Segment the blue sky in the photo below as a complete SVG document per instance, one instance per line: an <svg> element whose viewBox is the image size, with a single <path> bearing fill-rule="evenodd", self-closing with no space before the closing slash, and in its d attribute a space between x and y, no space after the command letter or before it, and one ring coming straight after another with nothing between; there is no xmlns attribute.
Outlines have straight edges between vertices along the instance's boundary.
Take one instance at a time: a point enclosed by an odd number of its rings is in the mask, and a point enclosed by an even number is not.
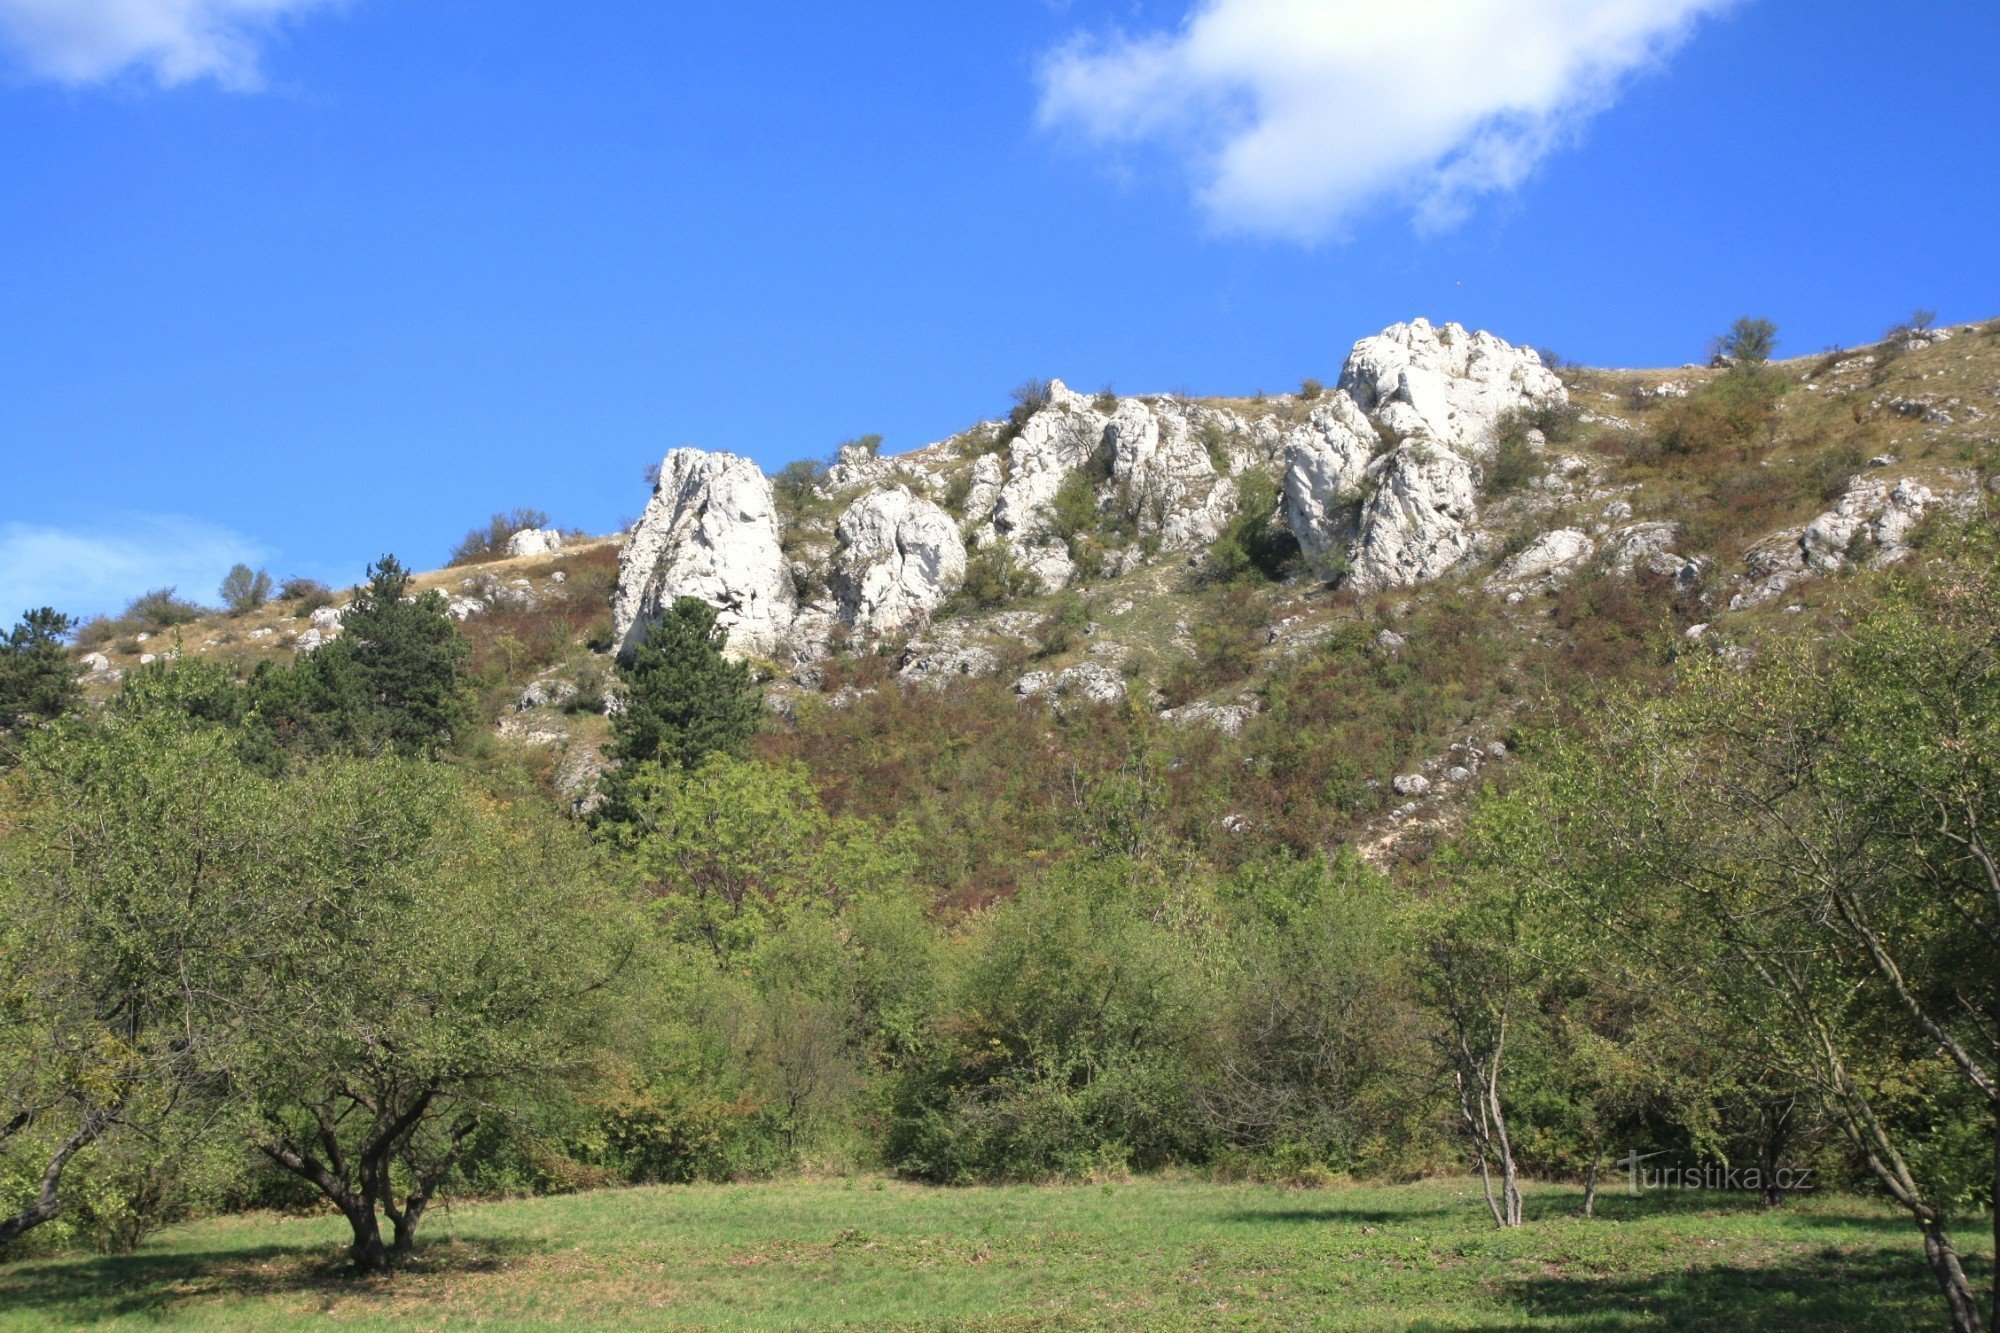
<svg viewBox="0 0 2000 1333"><path fill-rule="evenodd" d="M1415 314L1458 320L1596 364L1679 364L1739 313L1770 315L1792 353L1866 341L1919 304L1954 322L2000 315L2000 6L1973 0L1889 6L1840 0L1203 0L1199 3L780 4L759 0L0 0L0 620L35 602L95 613L162 583L205 598L235 558L345 584L385 550L426 568L491 510L537 505L562 523L607 532L644 506L643 467L679 443L734 450L773 467L870 431L912 448L1004 409L1008 387L1033 374L1128 391L1247 392L1332 376L1353 339Z"/></svg>

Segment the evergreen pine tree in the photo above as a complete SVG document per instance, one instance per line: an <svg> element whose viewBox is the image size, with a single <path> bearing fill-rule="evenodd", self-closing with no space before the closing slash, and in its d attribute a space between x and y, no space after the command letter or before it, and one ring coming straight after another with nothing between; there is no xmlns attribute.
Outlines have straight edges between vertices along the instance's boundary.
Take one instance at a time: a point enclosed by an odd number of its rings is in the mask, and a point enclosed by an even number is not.
<svg viewBox="0 0 2000 1333"><path fill-rule="evenodd" d="M57 718L75 709L82 700L77 668L69 657L63 642L75 627L74 619L45 607L27 612L21 622L0 639L0 763L4 763L20 734L28 728Z"/></svg>
<svg viewBox="0 0 2000 1333"><path fill-rule="evenodd" d="M727 633L717 622L717 611L697 598L681 597L647 633L632 655L617 666L626 689L623 709L613 721L612 752L621 767L609 782L603 818L617 820L628 818L623 788L626 775L646 763L692 768L713 752L742 758L758 727L762 698L747 664L728 661L723 652Z"/></svg>
<svg viewBox="0 0 2000 1333"><path fill-rule="evenodd" d="M269 763L278 750L375 752L433 755L451 746L472 719L471 699L461 674L469 651L438 592L409 595L413 576L392 556L384 556L343 614L341 636L288 667L262 670L251 680L260 735L249 749Z"/></svg>

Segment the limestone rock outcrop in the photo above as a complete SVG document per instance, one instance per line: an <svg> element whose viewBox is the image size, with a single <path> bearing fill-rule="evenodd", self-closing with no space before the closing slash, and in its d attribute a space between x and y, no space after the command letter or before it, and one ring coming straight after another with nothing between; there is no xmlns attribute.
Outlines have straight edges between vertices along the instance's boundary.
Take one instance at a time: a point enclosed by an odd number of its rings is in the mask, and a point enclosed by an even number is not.
<svg viewBox="0 0 2000 1333"><path fill-rule="evenodd" d="M517 531L509 536L506 547L508 557L521 557L545 555L561 548L565 542L565 537L559 530L530 528Z"/></svg>
<svg viewBox="0 0 2000 1333"><path fill-rule="evenodd" d="M1744 588L1730 599L1730 609L1742 609L1775 599L1798 581L1857 565L1877 567L1895 563L1909 555L1909 533L1935 506L1961 511L1971 499L1971 489L1940 494L1924 483L1907 477L1892 481L1856 475L1837 504L1803 526L1776 532L1752 549L1744 559Z"/></svg>
<svg viewBox="0 0 2000 1333"><path fill-rule="evenodd" d="M1477 555L1481 544L1476 528L1477 492L1475 465L1460 454L1421 437L1374 461L1367 472L1377 485L1362 509L1348 583L1362 594L1437 579Z"/></svg>
<svg viewBox="0 0 2000 1333"><path fill-rule="evenodd" d="M1285 522L1303 550L1312 555L1353 542L1359 507L1358 489L1374 453L1378 438L1369 420L1345 392L1335 391L1311 411L1306 422L1285 435L1283 501Z"/></svg>
<svg viewBox="0 0 2000 1333"><path fill-rule="evenodd" d="M652 499L621 553L619 575L613 606L615 639L621 653L634 646L648 625L682 596L694 596L717 608L732 654L772 656L785 651L797 612L795 588L782 550L771 483L751 460L727 453L677 447L666 455Z"/></svg>
<svg viewBox="0 0 2000 1333"><path fill-rule="evenodd" d="M925 624L964 578L967 557L964 543L952 518L936 505L912 495L906 487L867 492L844 512L837 525L837 544L829 583L839 601L842 619L852 631L869 636L909 630Z"/></svg>
<svg viewBox="0 0 2000 1333"><path fill-rule="evenodd" d="M1548 579L1570 572L1595 555L1596 545L1588 535L1575 529L1557 529L1539 535L1525 548L1503 562L1496 576L1496 582L1516 584Z"/></svg>
<svg viewBox="0 0 2000 1333"><path fill-rule="evenodd" d="M1533 350L1514 346L1484 331L1470 332L1454 322L1437 328L1421 317L1356 342L1347 359L1338 384L1368 416L1388 427L1399 440L1423 434L1456 449L1482 454L1491 448L1495 423L1504 412L1544 401L1567 401L1565 386Z"/></svg>
<svg viewBox="0 0 2000 1333"><path fill-rule="evenodd" d="M1051 381L1048 402L1028 418L1010 445L1008 475L1000 487L992 517L996 532L1016 548L1026 548L1048 532L1051 506L1068 475L1094 460L1102 446L1110 417L1093 409L1092 400L1067 388L1060 380Z"/></svg>

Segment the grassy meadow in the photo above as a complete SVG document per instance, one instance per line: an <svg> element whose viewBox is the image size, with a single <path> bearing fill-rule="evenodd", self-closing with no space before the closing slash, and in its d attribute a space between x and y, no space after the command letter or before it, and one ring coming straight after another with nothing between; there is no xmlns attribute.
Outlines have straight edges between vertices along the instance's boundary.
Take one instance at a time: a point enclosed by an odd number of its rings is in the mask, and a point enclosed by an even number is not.
<svg viewBox="0 0 2000 1333"><path fill-rule="evenodd" d="M343 1227L333 1218L249 1214L170 1228L127 1257L74 1256L0 1267L0 1330L93 1324L249 1329L315 1316L360 1328L627 1326L1200 1327L1913 1329L1939 1327L1940 1306L1911 1227L1885 1206L1844 1196L1807 1197L1768 1213L1743 1196L1607 1193L1594 1220L1574 1217L1579 1193L1563 1186L1531 1189L1528 1227L1507 1234L1492 1228L1473 1180L1307 1190L1162 1177L1101 1185L943 1189L864 1178L817 1182L646 1188L456 1207L438 1216L416 1264L392 1279L353 1279L342 1265ZM1975 1282L1986 1279L1988 1252L1968 1230Z"/></svg>

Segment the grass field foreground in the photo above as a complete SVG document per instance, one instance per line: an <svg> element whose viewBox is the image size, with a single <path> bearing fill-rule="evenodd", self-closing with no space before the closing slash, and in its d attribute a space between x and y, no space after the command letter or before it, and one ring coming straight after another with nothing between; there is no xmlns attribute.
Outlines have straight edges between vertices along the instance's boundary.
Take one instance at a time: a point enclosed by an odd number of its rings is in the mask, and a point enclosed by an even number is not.
<svg viewBox="0 0 2000 1333"><path fill-rule="evenodd" d="M1911 1228L1887 1208L1849 1197L1809 1197L1768 1213L1739 1196L1684 1194L1601 1198L1599 1218L1576 1218L1577 1191L1545 1186L1529 1193L1530 1226L1508 1234L1493 1229L1471 1180L1314 1191L1160 1178L1095 1186L937 1189L866 1178L820 1182L654 1188L463 1206L438 1215L417 1263L391 1280L360 1281L344 1275L338 1221L251 1214L173 1228L128 1257L64 1257L0 1267L0 1329L115 1323L235 1329L317 1315L362 1328L578 1325L1251 1326L1623 1329L1656 1328L1938 1328L1940 1306ZM1984 1249L1972 1261L1975 1282L1988 1280Z"/></svg>

